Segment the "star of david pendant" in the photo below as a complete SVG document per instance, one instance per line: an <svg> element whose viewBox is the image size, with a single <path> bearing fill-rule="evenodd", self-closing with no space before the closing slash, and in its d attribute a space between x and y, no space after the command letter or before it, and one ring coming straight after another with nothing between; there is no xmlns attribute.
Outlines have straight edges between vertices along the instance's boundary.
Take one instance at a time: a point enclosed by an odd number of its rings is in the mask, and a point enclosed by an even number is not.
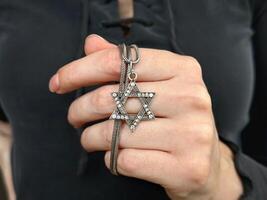
<svg viewBox="0 0 267 200"><path fill-rule="evenodd" d="M140 92L137 86L135 81L131 81L125 89L124 91L120 92L115 92L111 93L112 96L116 104L116 108L113 112L110 117L110 119L117 120L124 120L127 124L131 131L131 132L135 132L134 131L140 122L140 121L145 120L151 120L155 119L154 113L151 110L149 106L150 106L151 101L155 95L155 93L153 92ZM141 108L139 112L135 115L132 115L128 114L125 108L126 102L129 97L137 98L139 99L141 104Z"/></svg>

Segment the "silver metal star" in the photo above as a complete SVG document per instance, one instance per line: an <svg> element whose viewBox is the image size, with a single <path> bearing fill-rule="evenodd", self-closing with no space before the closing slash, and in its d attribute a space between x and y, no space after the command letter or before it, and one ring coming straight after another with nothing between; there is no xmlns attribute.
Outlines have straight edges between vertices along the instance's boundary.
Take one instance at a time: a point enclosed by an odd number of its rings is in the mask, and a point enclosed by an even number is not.
<svg viewBox="0 0 267 200"><path fill-rule="evenodd" d="M155 95L155 93L153 92L140 92L135 82L130 82L127 87L123 92L115 92L111 93L112 96L116 104L116 108L111 115L109 119L118 120L122 120L126 121L127 125L133 133L137 126L142 120L151 120L155 119L154 113L151 110L149 106L150 106L151 101ZM142 105L140 111L136 114L138 115L132 115L128 114L125 108L125 105L127 101L128 97L136 97L140 100L141 104Z"/></svg>

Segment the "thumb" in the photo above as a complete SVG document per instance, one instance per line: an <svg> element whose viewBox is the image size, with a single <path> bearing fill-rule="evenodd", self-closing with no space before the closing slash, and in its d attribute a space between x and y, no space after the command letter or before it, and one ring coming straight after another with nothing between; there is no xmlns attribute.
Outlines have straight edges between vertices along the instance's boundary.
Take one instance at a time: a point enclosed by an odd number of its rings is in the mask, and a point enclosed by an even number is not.
<svg viewBox="0 0 267 200"><path fill-rule="evenodd" d="M112 48L116 47L115 45L109 42L100 36L96 34L92 34L88 36L85 41L84 50L86 55L93 53L97 51L103 50L108 48Z"/></svg>

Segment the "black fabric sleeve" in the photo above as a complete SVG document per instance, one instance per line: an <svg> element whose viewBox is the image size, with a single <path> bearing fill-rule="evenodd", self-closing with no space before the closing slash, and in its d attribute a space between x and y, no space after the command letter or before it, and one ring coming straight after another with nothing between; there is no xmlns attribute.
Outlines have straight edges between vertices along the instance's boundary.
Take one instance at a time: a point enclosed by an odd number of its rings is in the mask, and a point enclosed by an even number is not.
<svg viewBox="0 0 267 200"><path fill-rule="evenodd" d="M2 109L0 105L0 120L3 121L7 121L7 119L5 115L3 110Z"/></svg>
<svg viewBox="0 0 267 200"><path fill-rule="evenodd" d="M267 168L263 165L262 165L243 153L242 152L238 146L233 143L229 141L224 140L222 137L221 139L232 151L234 155L234 161L236 169L242 181L244 192L240 200L266 200L267 196Z"/></svg>
<svg viewBox="0 0 267 200"><path fill-rule="evenodd" d="M244 194L242 200L267 200L267 128L266 124L267 116L267 82L266 84L267 76L267 17L266 0L252 0L251 5L253 12L253 20L252 24L254 31L253 42L255 66L255 91L250 114L250 121L248 125L242 133L242 151L235 144L225 141L224 141L233 151L235 158L234 162L237 170L242 180L244 188Z"/></svg>
<svg viewBox="0 0 267 200"><path fill-rule="evenodd" d="M266 166L267 166L267 128L266 124L267 116L267 59L267 0L254 0L252 6L254 11L253 26L254 31L253 42L254 51L255 69L255 90L254 97L251 108L250 117L250 122L244 131L243 136L243 148L244 152Z"/></svg>

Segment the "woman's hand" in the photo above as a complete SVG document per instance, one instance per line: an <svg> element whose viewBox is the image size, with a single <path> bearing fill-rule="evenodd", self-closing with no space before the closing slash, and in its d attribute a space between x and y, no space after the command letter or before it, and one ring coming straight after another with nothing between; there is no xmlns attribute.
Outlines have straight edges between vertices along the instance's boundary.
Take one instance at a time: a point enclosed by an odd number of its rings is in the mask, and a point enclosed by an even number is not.
<svg viewBox="0 0 267 200"><path fill-rule="evenodd" d="M138 75L137 84L141 91L152 91L156 93L150 107L157 119L150 121L142 121L132 135L127 125L123 124L121 131L120 150L118 158L118 172L123 175L142 179L162 185L171 199L202 200L215 199L232 200L237 199L242 192L242 188L233 164L231 152L224 144L219 141L214 121L210 97L202 78L201 68L198 62L192 57L175 54L164 50L146 49L140 48L141 60L134 68ZM82 87L119 80L121 60L118 48L114 45L97 36L93 35L87 38L85 46L85 52L87 56L70 63L58 70L50 81L50 90L59 94L66 93ZM88 122L108 118L115 108L115 104L111 96L111 92L118 91L118 84L103 86L76 99L70 106L68 117L70 123L76 128ZM86 128L83 133L81 139L82 146L89 152L96 151L106 151L105 160L106 166L109 167L113 120L107 120ZM137 99L130 98L127 102L126 109L129 113L135 113L139 111L140 104Z"/></svg>

